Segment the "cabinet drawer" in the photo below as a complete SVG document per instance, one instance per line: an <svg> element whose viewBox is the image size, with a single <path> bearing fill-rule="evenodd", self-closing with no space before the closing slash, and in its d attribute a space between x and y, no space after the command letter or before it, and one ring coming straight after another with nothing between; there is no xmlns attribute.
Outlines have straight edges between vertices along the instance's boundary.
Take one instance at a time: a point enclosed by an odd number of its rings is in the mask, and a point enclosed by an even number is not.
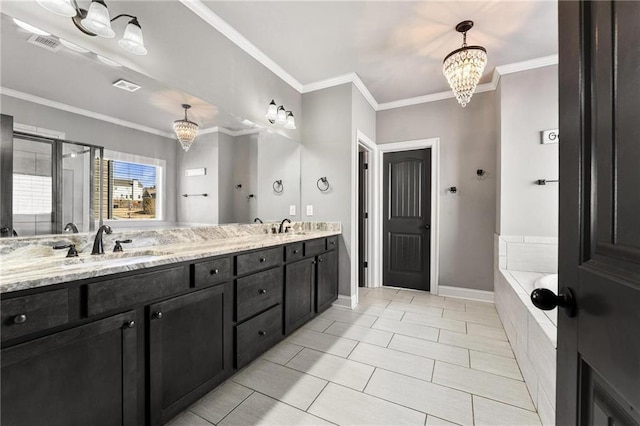
<svg viewBox="0 0 640 426"><path fill-rule="evenodd" d="M169 269L153 272L139 274L87 285L87 311L88 315L98 314L112 310L131 306L174 294L188 289L189 285L185 275L185 267L181 266Z"/></svg>
<svg viewBox="0 0 640 426"><path fill-rule="evenodd" d="M326 239L322 238L305 242L305 256L314 256L325 251L326 251Z"/></svg>
<svg viewBox="0 0 640 426"><path fill-rule="evenodd" d="M303 243L302 242L298 243L290 244L285 247L285 259L287 262L295 260L302 259L304 255L303 250Z"/></svg>
<svg viewBox="0 0 640 426"><path fill-rule="evenodd" d="M281 266L262 272L258 273L236 280L236 320L241 321L267 308L276 304L281 303L282 297L283 279Z"/></svg>
<svg viewBox="0 0 640 426"><path fill-rule="evenodd" d="M228 280L231 274L231 266L229 258L221 258L194 264L191 266L194 287L201 287L220 283Z"/></svg>
<svg viewBox="0 0 640 426"><path fill-rule="evenodd" d="M236 367L240 368L255 358L268 349L281 339L282 335L282 312L281 305L277 305L267 311L248 321L236 327Z"/></svg>
<svg viewBox="0 0 640 426"><path fill-rule="evenodd" d="M1 331L2 341L36 332L68 323L68 290L63 289L43 293L3 300L0 305L1 325Z"/></svg>
<svg viewBox="0 0 640 426"><path fill-rule="evenodd" d="M236 256L236 271L237 275L241 275L255 271L264 269L278 265L282 262L282 248L278 247L271 249L258 251Z"/></svg>
<svg viewBox="0 0 640 426"><path fill-rule="evenodd" d="M333 250L337 248L338 244L338 236L327 237L327 250Z"/></svg>

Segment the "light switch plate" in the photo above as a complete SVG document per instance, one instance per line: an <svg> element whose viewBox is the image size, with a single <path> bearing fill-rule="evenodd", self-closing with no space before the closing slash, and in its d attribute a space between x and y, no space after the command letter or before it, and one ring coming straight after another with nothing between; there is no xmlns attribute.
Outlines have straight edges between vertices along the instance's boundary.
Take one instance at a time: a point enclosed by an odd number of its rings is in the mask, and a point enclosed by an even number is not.
<svg viewBox="0 0 640 426"><path fill-rule="evenodd" d="M313 205L307 205L306 208L306 215L309 216L313 216Z"/></svg>
<svg viewBox="0 0 640 426"><path fill-rule="evenodd" d="M291 216L295 216L296 214L296 205L290 205L289 209L289 213Z"/></svg>

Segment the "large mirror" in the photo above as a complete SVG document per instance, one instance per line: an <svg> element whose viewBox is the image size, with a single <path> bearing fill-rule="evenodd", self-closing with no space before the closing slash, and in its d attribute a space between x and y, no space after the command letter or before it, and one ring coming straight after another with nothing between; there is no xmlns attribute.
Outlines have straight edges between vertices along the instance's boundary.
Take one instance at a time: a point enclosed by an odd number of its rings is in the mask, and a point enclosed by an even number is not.
<svg viewBox="0 0 640 426"><path fill-rule="evenodd" d="M300 219L300 143L254 124L199 98L196 93L188 94L126 67L107 65L85 46L62 44L60 34L36 35L18 26L10 14L12 8L26 7L18 3L4 7L1 16L1 85L0 113L13 118L13 132L10 151L3 131L2 165L11 157L14 171L8 176L6 167L0 169L4 183L1 194L3 205L11 198L13 206L9 213L3 208L0 226L6 230L3 236L25 236L74 231L66 224L73 223L80 233L91 231L102 221L118 228L153 228L232 223L251 223L257 218L268 221ZM199 124L200 133L188 151L182 149L172 133L172 122L183 117L182 104L190 104L189 119ZM113 86L120 79L142 87L132 93ZM42 13L34 1L33 12ZM7 179L13 180L7 190Z"/></svg>

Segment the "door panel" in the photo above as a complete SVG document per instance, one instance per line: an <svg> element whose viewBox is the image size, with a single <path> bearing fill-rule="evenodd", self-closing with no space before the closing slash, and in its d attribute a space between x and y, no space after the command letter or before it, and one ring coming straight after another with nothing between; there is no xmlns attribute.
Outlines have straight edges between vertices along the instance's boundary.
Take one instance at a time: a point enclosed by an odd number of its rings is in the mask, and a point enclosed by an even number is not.
<svg viewBox="0 0 640 426"><path fill-rule="evenodd" d="M560 314L558 320L557 424L599 425L603 424L640 425L640 308L640 193L637 188L640 183L640 131L637 125L640 85L637 72L640 67L640 51L637 47L640 30L636 22L640 12L640 2L564 2L559 2L560 42L560 131L563 135L560 151L560 223L559 278L561 287L570 287L576 296L577 316L570 317Z"/></svg>
<svg viewBox="0 0 640 426"><path fill-rule="evenodd" d="M384 207L385 215L383 224L384 244L384 275L383 284L425 290L430 290L430 239L431 159L431 149L415 150L384 154Z"/></svg>

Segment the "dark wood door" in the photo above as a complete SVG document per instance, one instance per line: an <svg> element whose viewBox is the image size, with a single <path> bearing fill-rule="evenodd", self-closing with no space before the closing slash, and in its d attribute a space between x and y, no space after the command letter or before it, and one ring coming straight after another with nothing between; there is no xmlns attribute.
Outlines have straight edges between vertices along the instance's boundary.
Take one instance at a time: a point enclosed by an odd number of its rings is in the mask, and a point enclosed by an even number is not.
<svg viewBox="0 0 640 426"><path fill-rule="evenodd" d="M317 257L317 281L316 304L316 312L320 313L328 308L338 297L338 258L337 249L318 256Z"/></svg>
<svg viewBox="0 0 640 426"><path fill-rule="evenodd" d="M366 270L368 266L367 259L367 240L368 242L367 227L368 216L367 207L368 183L367 179L368 165L365 158L366 153L362 151L359 152L358 185L358 264L358 287L365 287Z"/></svg>
<svg viewBox="0 0 640 426"><path fill-rule="evenodd" d="M313 257L290 263L285 266L285 282L284 295L285 301L284 324L285 334L288 334L303 324L314 316L314 292L315 282L314 278L315 272L315 258Z"/></svg>
<svg viewBox="0 0 640 426"><path fill-rule="evenodd" d="M129 312L104 319L5 349L1 352L2 400L1 424L5 425L18 426L48 425L52 426L121 425L137 425L137 345L135 313Z"/></svg>
<svg viewBox="0 0 640 426"><path fill-rule="evenodd" d="M558 318L557 425L640 425L640 129L638 122L640 107L640 25L640 2L632 1L609 2L605 1L584 2L561 1L559 5L560 63L560 211L559 282L563 295L570 289L574 292L577 309L575 317L560 313Z"/></svg>
<svg viewBox="0 0 640 426"><path fill-rule="evenodd" d="M149 344L150 390L150 424L155 425L162 424L180 412L224 379L226 370L231 369L231 331L226 329L226 325L232 325L229 313L231 305L224 300L227 294L226 285L222 284L208 289L173 298L150 306L148 313L150 335Z"/></svg>
<svg viewBox="0 0 640 426"><path fill-rule="evenodd" d="M430 237L431 183L431 149L384 153L384 187L383 191L384 207L383 229L384 241L384 261L383 284L430 291Z"/></svg>

